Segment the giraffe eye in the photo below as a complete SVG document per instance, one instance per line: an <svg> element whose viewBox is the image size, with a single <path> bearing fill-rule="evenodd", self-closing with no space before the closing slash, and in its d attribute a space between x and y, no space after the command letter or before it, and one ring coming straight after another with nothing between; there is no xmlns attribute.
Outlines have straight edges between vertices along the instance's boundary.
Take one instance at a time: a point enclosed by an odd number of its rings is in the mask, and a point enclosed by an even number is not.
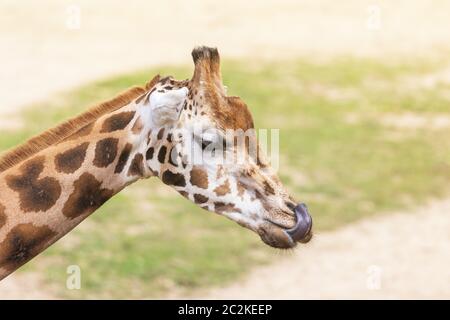
<svg viewBox="0 0 450 320"><path fill-rule="evenodd" d="M211 148L211 150L221 150L223 147L224 137L216 130L213 131L212 129L207 132L205 132L201 135L195 136L194 138L197 142L202 148L203 151L208 148Z"/></svg>

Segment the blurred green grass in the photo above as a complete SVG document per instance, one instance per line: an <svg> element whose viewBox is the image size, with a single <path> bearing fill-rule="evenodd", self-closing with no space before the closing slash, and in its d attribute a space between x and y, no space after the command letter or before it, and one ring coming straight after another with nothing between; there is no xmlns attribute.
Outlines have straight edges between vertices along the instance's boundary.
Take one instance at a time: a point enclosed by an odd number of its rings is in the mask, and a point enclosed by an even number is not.
<svg viewBox="0 0 450 320"><path fill-rule="evenodd" d="M271 63L261 63L249 61L225 61L222 67L224 82L229 88L229 95L240 95L248 104L259 128L280 128L281 157L280 176L295 196L308 204L314 217L316 231L329 230L365 217L398 209L411 209L429 199L448 195L450 176L449 162L450 128L433 129L427 128L403 129L388 127L379 120L386 114L400 115L407 112L420 116L448 114L449 85L411 88L408 83L418 83L425 75L438 72L445 61L395 61L387 63L369 59L339 58L323 62L300 60ZM276 261L281 253L265 247L254 234L221 217L201 210L155 179L139 182L118 195L66 237L24 268L44 274L50 290L65 298L155 298L185 293L197 288L229 282L260 264ZM88 106L111 97L130 86L144 83L157 73L182 79L191 77L192 67L159 67L93 83L30 106L24 114L25 128L14 132L2 131L0 137L0 151L10 148L32 135L84 110ZM82 271L82 290L72 291L65 290L66 266L78 264Z"/></svg>

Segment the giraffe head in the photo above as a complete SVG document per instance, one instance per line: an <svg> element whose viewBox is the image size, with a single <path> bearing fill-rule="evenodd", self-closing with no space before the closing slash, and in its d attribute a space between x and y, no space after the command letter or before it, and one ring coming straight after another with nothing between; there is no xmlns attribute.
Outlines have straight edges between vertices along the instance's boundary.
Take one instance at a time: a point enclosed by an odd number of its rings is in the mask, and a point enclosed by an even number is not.
<svg viewBox="0 0 450 320"><path fill-rule="evenodd" d="M312 221L305 205L296 203L284 187L266 159L258 144L254 131L252 116L246 104L238 97L228 96L221 79L219 55L216 49L201 47L192 52L195 68L194 74L191 80L177 81L169 77L157 80L156 85L144 96L138 99L137 104L142 103L150 128L150 133L146 142L146 162L149 170L166 184L172 186L183 196L205 209L225 216L245 227L256 232L267 245L279 248L292 248L299 242L308 242L311 238Z"/></svg>

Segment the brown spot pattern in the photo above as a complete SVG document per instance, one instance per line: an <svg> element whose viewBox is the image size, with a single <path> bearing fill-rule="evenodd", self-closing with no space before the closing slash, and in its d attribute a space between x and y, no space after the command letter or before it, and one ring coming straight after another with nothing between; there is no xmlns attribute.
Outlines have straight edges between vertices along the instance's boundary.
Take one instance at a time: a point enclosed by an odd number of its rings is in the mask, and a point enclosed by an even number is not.
<svg viewBox="0 0 450 320"><path fill-rule="evenodd" d="M178 191L183 197L188 198L189 196L189 194L185 191Z"/></svg>
<svg viewBox="0 0 450 320"><path fill-rule="evenodd" d="M158 160L160 163L164 163L165 161L165 159L167 151L167 147L165 146L161 146L161 147L158 153Z"/></svg>
<svg viewBox="0 0 450 320"><path fill-rule="evenodd" d="M1 244L0 249L0 268L5 268L6 270L13 271L37 255L47 247L52 239L57 234L46 226L42 226L38 227L31 224L19 224L12 229Z"/></svg>
<svg viewBox="0 0 450 320"><path fill-rule="evenodd" d="M43 172L45 156L39 156L25 163L20 169L22 173L17 176L7 176L6 179L8 186L19 194L20 202L20 207L22 211L27 212L36 211L34 212L46 211L55 205L61 194L61 187L56 179L49 177L39 179L39 175Z"/></svg>
<svg viewBox="0 0 450 320"><path fill-rule="evenodd" d="M162 180L165 184L170 185L176 186L183 187L187 184L183 175L178 173L172 173L171 171L167 170L163 173L162 178Z"/></svg>
<svg viewBox="0 0 450 320"><path fill-rule="evenodd" d="M7 218L5 212L5 208L1 203L0 205L0 230L6 223Z"/></svg>
<svg viewBox="0 0 450 320"><path fill-rule="evenodd" d="M84 173L78 180L74 182L74 190L64 206L63 213L67 218L73 219L83 215L89 214L93 212L106 202L108 199L112 197L114 193L112 190L106 189L101 187L101 182L97 180L94 176L88 173Z"/></svg>
<svg viewBox="0 0 450 320"><path fill-rule="evenodd" d="M142 154L141 153L137 153L132 161L130 167L128 174L130 176L143 176L144 174L144 158Z"/></svg>
<svg viewBox="0 0 450 320"><path fill-rule="evenodd" d="M85 159L86 153L89 143L87 142L78 146L59 154L55 158L55 167L57 171L68 174L73 173L80 168Z"/></svg>
<svg viewBox="0 0 450 320"><path fill-rule="evenodd" d="M104 133L116 131L125 129L134 117L135 113L134 111L130 111L128 112L124 112L113 115L105 120L100 131L102 133Z"/></svg>
<svg viewBox="0 0 450 320"><path fill-rule="evenodd" d="M206 203L208 201L208 197L205 196L200 194L194 194L194 199L195 203L200 204Z"/></svg>
<svg viewBox="0 0 450 320"><path fill-rule="evenodd" d="M216 212L221 214L227 212L237 212L241 213L241 210L235 207L234 204L229 203L217 202L215 204L215 210Z"/></svg>
<svg viewBox="0 0 450 320"><path fill-rule="evenodd" d="M161 128L158 133L157 135L157 139L160 140L163 138L165 131L165 129L163 128Z"/></svg>
<svg viewBox="0 0 450 320"><path fill-rule="evenodd" d="M206 171L198 167L194 166L194 167L191 171L190 177L190 181L193 186L196 186L203 189L207 189L208 187L208 177Z"/></svg>
<svg viewBox="0 0 450 320"><path fill-rule="evenodd" d="M115 169L114 173L121 173L123 170L130 156L131 151L132 149L132 145L129 143L127 143L121 153L119 157L119 159Z"/></svg>
<svg viewBox="0 0 450 320"><path fill-rule="evenodd" d="M218 196L223 196L229 193L230 193L230 185L228 180L226 180L222 185L215 188L214 191Z"/></svg>
<svg viewBox="0 0 450 320"><path fill-rule="evenodd" d="M112 163L115 159L117 155L118 149L118 145L119 139L113 138L106 138L97 142L95 150L95 157L93 162L95 166L101 168L106 167Z"/></svg>
<svg viewBox="0 0 450 320"><path fill-rule="evenodd" d="M153 158L154 154L154 149L155 148L151 147L147 150L146 155L146 159L149 160Z"/></svg>

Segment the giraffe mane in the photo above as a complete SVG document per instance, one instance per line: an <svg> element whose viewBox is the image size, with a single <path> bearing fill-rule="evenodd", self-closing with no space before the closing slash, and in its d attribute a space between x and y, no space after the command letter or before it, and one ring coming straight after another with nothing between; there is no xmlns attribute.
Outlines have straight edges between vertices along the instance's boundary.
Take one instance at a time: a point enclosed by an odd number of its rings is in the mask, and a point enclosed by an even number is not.
<svg viewBox="0 0 450 320"><path fill-rule="evenodd" d="M112 99L93 106L83 113L73 118L66 121L59 125L31 138L22 144L0 155L0 173L18 164L42 150L48 147L56 144L64 140L85 126L91 123L100 117L108 113L116 110L128 104L135 99L152 89L160 80L160 76L156 75L152 80L147 83L144 87L136 86L130 88Z"/></svg>

